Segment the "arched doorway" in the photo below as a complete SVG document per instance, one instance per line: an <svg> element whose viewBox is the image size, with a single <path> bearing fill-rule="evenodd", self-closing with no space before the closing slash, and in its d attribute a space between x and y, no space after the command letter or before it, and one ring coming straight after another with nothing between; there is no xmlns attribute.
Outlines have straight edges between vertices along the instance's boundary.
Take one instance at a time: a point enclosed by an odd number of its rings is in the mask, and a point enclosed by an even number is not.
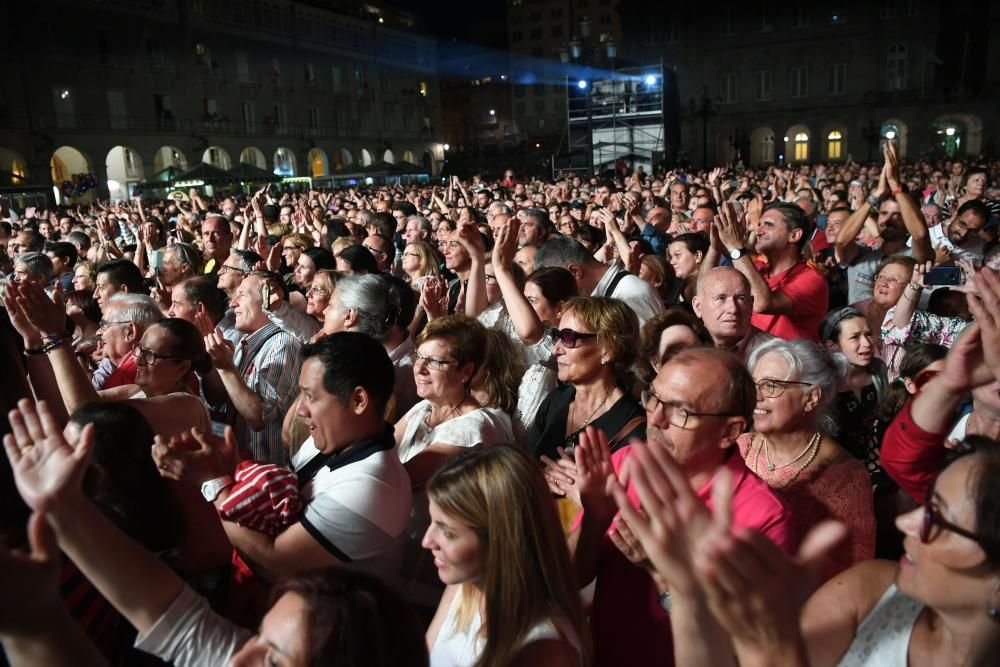
<svg viewBox="0 0 1000 667"><path fill-rule="evenodd" d="M273 158L274 165L273 169L273 173L282 176L290 177L296 175L296 159L292 150L285 147L279 147L275 152Z"/></svg>
<svg viewBox="0 0 1000 667"><path fill-rule="evenodd" d="M403 161L413 164L415 163L413 151L407 150L403 152Z"/></svg>
<svg viewBox="0 0 1000 667"><path fill-rule="evenodd" d="M977 154L981 152L982 136L982 122L979 117L969 114L948 114L937 118L932 125L933 141L932 151L935 155L952 158Z"/></svg>
<svg viewBox="0 0 1000 667"><path fill-rule="evenodd" d="M901 120L892 118L885 120L880 128L879 135L879 151L882 145L887 140L893 140L896 144L897 148L897 152L900 157L905 157L907 153L908 135L908 128L906 123Z"/></svg>
<svg viewBox="0 0 1000 667"><path fill-rule="evenodd" d="M752 131L750 137L750 164L756 166L774 164L775 158L774 131L769 127L759 127Z"/></svg>
<svg viewBox="0 0 1000 667"><path fill-rule="evenodd" d="M794 125L785 132L784 139L784 145L785 149L784 154L787 162L807 162L810 160L812 135L808 127L804 125Z"/></svg>
<svg viewBox="0 0 1000 667"><path fill-rule="evenodd" d="M254 166L263 169L267 169L267 159L263 152L259 148L252 146L242 149L240 156L240 162Z"/></svg>
<svg viewBox="0 0 1000 667"><path fill-rule="evenodd" d="M202 156L202 162L207 163L220 168L228 170L232 165L231 158L226 150L218 146L209 146L204 152Z"/></svg>
<svg viewBox="0 0 1000 667"><path fill-rule="evenodd" d="M339 170L349 165L354 163L355 159L351 151L345 148L342 148L337 151L336 164L336 168Z"/></svg>
<svg viewBox="0 0 1000 667"><path fill-rule="evenodd" d="M310 175L314 178L324 177L329 175L329 164L326 152L317 147L310 150L308 154L308 158L310 170Z"/></svg>
<svg viewBox="0 0 1000 667"><path fill-rule="evenodd" d="M393 164L395 163L395 157L393 151L389 149L386 149L383 154L382 160L388 163Z"/></svg>
<svg viewBox="0 0 1000 667"><path fill-rule="evenodd" d="M174 167L181 170L187 170L188 167L186 158L182 152L177 148L173 146L162 146L155 152L153 163L156 174L169 167Z"/></svg>
<svg viewBox="0 0 1000 667"><path fill-rule="evenodd" d="M112 200L117 201L131 198L137 183L142 180L144 174L142 160L138 153L129 146L119 145L112 148L107 155L105 161L107 172L109 195Z"/></svg>
<svg viewBox="0 0 1000 667"><path fill-rule="evenodd" d="M55 151L50 161L50 170L56 201L61 204L69 201L82 202L92 201L95 197L97 182L89 160L82 152L72 146L62 146Z"/></svg>
<svg viewBox="0 0 1000 667"><path fill-rule="evenodd" d="M27 178L27 167L26 162L20 154L10 149L0 147L0 171L7 172L12 184L16 184L25 182ZM8 177L4 174L4 181Z"/></svg>
<svg viewBox="0 0 1000 667"><path fill-rule="evenodd" d="M362 167L370 166L373 162L373 158L371 153L366 149L362 149L360 155L360 163Z"/></svg>

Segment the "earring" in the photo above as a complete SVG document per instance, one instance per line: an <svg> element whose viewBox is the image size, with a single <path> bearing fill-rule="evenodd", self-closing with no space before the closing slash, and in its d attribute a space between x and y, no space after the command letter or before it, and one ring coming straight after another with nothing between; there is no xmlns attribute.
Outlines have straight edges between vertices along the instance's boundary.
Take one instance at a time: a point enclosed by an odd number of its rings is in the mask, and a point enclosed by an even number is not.
<svg viewBox="0 0 1000 667"><path fill-rule="evenodd" d="M991 607L987 609L987 614L989 618L995 622L1000 623L1000 610L996 607Z"/></svg>
<svg viewBox="0 0 1000 667"><path fill-rule="evenodd" d="M804 410L807 414L808 413L812 411L812 407L810 406L805 406Z"/></svg>

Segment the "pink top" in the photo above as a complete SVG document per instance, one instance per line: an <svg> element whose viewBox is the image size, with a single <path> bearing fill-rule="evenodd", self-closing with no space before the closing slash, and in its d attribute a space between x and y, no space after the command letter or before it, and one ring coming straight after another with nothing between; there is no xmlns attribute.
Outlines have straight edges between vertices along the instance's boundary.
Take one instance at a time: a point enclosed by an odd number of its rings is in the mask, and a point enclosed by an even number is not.
<svg viewBox="0 0 1000 667"><path fill-rule="evenodd" d="M594 665L672 665L673 650L669 616L660 606L656 586L647 571L632 564L614 545L606 535L602 543L590 620L595 654ZM789 510L779 496L744 466L741 458L733 453L724 464L731 472L733 481L732 512L733 526L752 527L771 539L787 553L794 553L796 546L796 533ZM613 467L620 477L622 467L634 447L643 445L628 445L612 454ZM711 508L712 479L696 494ZM635 507L640 506L635 488L629 483L627 492Z"/></svg>
<svg viewBox="0 0 1000 667"><path fill-rule="evenodd" d="M794 518L798 539L802 539L813 526L826 519L836 519L846 524L850 530L849 539L834 553L831 565L825 575L829 578L857 563L874 557L876 529L872 483L865 466L858 460L852 458L841 463L803 471L792 485L785 486L797 470L796 466L780 468L772 473L774 479L769 481L784 499ZM754 433L746 433L736 440L747 469L765 471L767 467L759 448L750 448Z"/></svg>

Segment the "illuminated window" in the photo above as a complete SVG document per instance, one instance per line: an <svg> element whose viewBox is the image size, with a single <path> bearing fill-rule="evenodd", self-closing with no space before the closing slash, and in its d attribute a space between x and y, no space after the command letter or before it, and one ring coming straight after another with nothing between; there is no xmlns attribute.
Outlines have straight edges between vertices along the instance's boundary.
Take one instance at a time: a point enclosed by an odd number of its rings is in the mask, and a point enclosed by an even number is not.
<svg viewBox="0 0 1000 667"><path fill-rule="evenodd" d="M834 160L842 158L843 134L837 130L829 132L827 139L828 141L827 148L828 158Z"/></svg>
<svg viewBox="0 0 1000 667"><path fill-rule="evenodd" d="M803 132L799 132L794 137L794 161L804 161L808 160L809 148L809 138L807 133Z"/></svg>

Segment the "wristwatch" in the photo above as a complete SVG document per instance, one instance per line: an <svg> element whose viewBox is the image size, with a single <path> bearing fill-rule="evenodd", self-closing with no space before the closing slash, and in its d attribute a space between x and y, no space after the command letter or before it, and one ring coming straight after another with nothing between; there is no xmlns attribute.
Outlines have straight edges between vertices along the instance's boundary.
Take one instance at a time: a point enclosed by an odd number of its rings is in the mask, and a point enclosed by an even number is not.
<svg viewBox="0 0 1000 667"><path fill-rule="evenodd" d="M745 247L729 250L729 257L734 261L738 260L744 256L750 253L750 250Z"/></svg>
<svg viewBox="0 0 1000 667"><path fill-rule="evenodd" d="M205 500L209 502L214 502L223 490L234 484L233 478L228 475L226 475L204 482L201 486L201 493Z"/></svg>

